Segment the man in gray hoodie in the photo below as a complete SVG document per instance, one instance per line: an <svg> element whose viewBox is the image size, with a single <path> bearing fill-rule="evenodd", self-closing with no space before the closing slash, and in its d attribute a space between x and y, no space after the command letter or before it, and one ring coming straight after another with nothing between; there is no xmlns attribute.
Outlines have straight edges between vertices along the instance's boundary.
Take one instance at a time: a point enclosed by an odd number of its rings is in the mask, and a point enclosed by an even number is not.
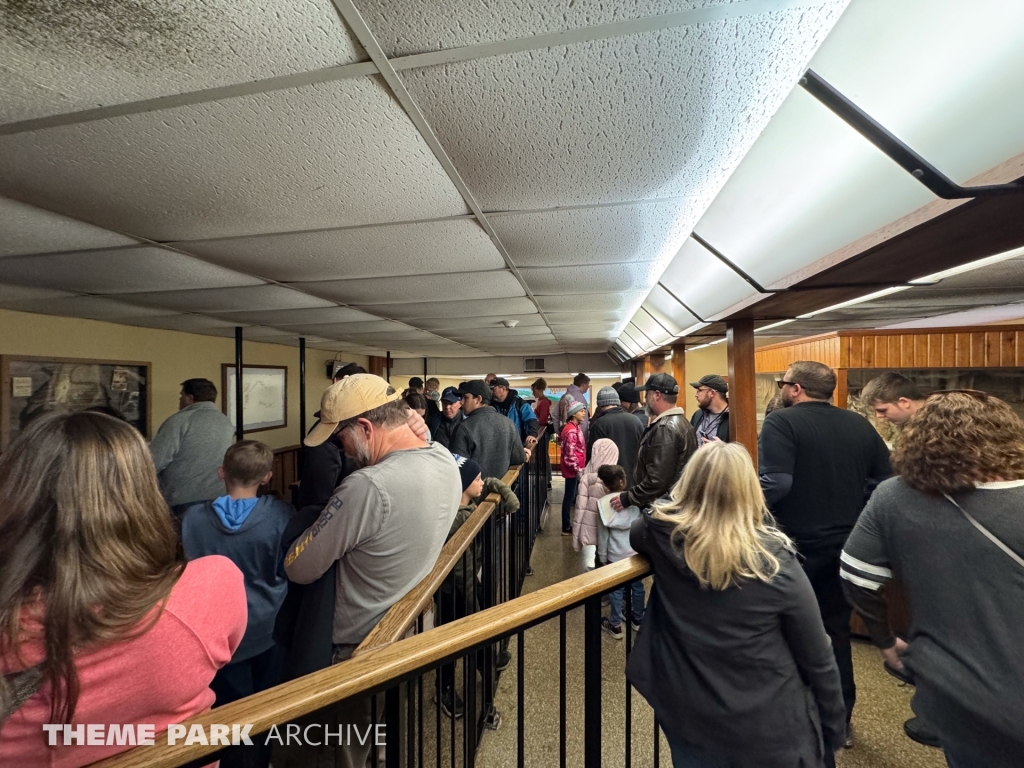
<svg viewBox="0 0 1024 768"><path fill-rule="evenodd" d="M216 407L217 388L207 379L189 379L181 383L179 411L164 421L150 445L161 488L169 506L179 516L192 503L214 499L222 495L224 486L217 473L227 449L233 443L234 431L229 419Z"/></svg>

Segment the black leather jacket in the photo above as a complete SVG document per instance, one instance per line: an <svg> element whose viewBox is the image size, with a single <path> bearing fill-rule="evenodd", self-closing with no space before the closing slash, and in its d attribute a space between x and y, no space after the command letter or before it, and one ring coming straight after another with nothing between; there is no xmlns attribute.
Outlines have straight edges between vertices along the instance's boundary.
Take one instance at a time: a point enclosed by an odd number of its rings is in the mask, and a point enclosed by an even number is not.
<svg viewBox="0 0 1024 768"><path fill-rule="evenodd" d="M668 493L680 477L686 464L697 448L696 434L681 408L676 407L665 412L646 428L641 437L631 488L620 495L624 506L636 505L642 509Z"/></svg>

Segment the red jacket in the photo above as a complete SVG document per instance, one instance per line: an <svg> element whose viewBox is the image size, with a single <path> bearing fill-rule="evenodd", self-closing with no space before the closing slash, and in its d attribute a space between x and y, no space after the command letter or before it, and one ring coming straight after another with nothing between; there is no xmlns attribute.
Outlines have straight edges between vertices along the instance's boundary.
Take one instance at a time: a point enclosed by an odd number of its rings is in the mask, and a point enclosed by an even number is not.
<svg viewBox="0 0 1024 768"><path fill-rule="evenodd" d="M582 471L586 464L586 442L581 427L575 422L569 422L563 427L560 438L561 448L561 473L564 478L573 479Z"/></svg>

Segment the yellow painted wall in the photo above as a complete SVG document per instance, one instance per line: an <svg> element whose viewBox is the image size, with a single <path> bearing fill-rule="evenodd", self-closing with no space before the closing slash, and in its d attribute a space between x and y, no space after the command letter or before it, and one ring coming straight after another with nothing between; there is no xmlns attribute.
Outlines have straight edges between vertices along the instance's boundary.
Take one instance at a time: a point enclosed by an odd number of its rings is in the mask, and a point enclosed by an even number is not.
<svg viewBox="0 0 1024 768"><path fill-rule="evenodd" d="M131 360L151 363L152 433L177 409L181 381L190 378L208 378L221 388L221 363L234 364L234 339L122 325L91 320L0 310L0 355L23 355L112 360ZM288 425L284 428L253 433L252 438L261 440L275 449L299 444L299 386L298 347L247 341L242 348L245 365L283 365L288 367ZM323 391L330 383L325 374L326 362L339 354L340 359L367 365L366 356L306 348L306 385L307 427L311 425ZM217 403L222 404L220 393Z"/></svg>
<svg viewBox="0 0 1024 768"><path fill-rule="evenodd" d="M686 382L679 382L684 396L678 404L682 407L688 416L692 415L696 407L695 390L689 386L689 382L695 382L704 376L710 374L716 374L727 377L728 371L727 343L723 342L702 349L686 351L685 363ZM665 365L668 370L671 365Z"/></svg>

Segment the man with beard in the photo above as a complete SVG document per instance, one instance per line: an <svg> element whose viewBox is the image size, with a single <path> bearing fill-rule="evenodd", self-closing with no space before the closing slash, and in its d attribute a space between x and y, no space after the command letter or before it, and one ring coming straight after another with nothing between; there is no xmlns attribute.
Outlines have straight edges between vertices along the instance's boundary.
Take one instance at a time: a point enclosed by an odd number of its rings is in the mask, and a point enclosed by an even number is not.
<svg viewBox="0 0 1024 768"><path fill-rule="evenodd" d="M322 397L320 424L305 438L306 445L317 445L337 434L347 455L360 467L345 479L317 520L290 548L285 559L285 570L290 580L302 584L313 582L337 562L337 584L333 621L334 664L347 659L394 603L420 582L433 567L458 510L462 492L461 474L451 454L440 444L428 443L408 426L408 408L396 390L380 377L359 373L331 386ZM338 722L367 725L371 722L371 697L342 704ZM372 746L357 743L340 747L343 766L363 766Z"/></svg>
<svg viewBox="0 0 1024 768"><path fill-rule="evenodd" d="M729 418L728 385L723 377L715 374L710 374L702 377L699 381L689 384L696 390L695 395L698 407L691 419L691 424L696 431L699 446L715 440L729 443Z"/></svg>
<svg viewBox="0 0 1024 768"><path fill-rule="evenodd" d="M686 464L697 449L696 433L686 418L683 409L677 405L679 386L672 376L666 373L658 373L651 376L644 385L635 389L646 393L646 409L652 419L641 435L631 485L627 490L612 497L611 507L618 512L632 505L644 509L669 492L681 476ZM620 393L627 388L622 386Z"/></svg>
<svg viewBox="0 0 1024 768"><path fill-rule="evenodd" d="M850 640L851 609L844 596L839 575L839 562L843 546L874 487L891 475L889 452L877 431L859 414L829 404L837 381L835 372L820 362L801 361L792 363L778 384L782 407L766 416L758 442L759 474L767 502L781 528L794 540L817 599L825 629L830 638L839 670L848 723L856 698Z"/></svg>

